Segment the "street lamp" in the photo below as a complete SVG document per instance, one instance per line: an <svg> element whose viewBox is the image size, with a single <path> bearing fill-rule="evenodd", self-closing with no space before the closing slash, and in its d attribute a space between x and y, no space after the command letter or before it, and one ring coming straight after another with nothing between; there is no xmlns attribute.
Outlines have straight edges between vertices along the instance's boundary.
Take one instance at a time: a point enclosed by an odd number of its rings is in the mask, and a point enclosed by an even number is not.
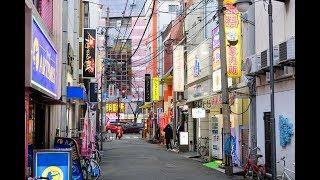
<svg viewBox="0 0 320 180"><path fill-rule="evenodd" d="M270 54L269 52L270 66L270 91L271 89L270 97L271 103L270 122L271 136L271 169L272 179L276 179L276 147L275 128L274 107L274 79L273 58L273 38L272 17L272 1L270 0L263 0L263 1L268 3L268 7L269 25L269 48ZM239 12L245 12L248 10L249 6L253 4L254 3L250 0L235 0L237 1L233 4L235 5ZM280 0L279 0L275 0L278 1L284 2Z"/></svg>
<svg viewBox="0 0 320 180"><path fill-rule="evenodd" d="M250 0L237 0L234 4L240 13L241 11L242 13L247 11L250 5L252 5L252 1Z"/></svg>

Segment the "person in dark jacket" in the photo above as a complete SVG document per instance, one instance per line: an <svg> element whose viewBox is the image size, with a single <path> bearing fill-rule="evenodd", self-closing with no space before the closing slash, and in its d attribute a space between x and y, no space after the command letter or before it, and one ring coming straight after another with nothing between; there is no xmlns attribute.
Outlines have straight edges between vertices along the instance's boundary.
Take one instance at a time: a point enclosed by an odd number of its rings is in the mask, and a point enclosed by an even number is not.
<svg viewBox="0 0 320 180"><path fill-rule="evenodd" d="M166 142L166 146L167 150L172 149L171 141L173 138L173 130L170 124L167 124L165 128L164 129Z"/></svg>

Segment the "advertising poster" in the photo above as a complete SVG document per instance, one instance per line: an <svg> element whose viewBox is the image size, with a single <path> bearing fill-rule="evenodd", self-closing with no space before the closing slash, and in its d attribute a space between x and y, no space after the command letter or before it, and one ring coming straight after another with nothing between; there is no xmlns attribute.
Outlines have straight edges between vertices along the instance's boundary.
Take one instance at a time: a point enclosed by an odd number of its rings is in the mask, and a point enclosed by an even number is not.
<svg viewBox="0 0 320 180"><path fill-rule="evenodd" d="M56 97L57 90L56 81L56 77L57 73L56 69L57 65L57 52L50 41L34 18L33 17L32 24L32 47L31 78L31 85L42 90L46 94L53 97Z"/></svg>
<svg viewBox="0 0 320 180"><path fill-rule="evenodd" d="M226 40L226 49L227 69L227 73L228 77L235 78L241 77L242 72L241 69L241 62L242 64L241 55L241 22L240 13L233 4L235 0L225 0L224 2L226 7L224 19L225 30Z"/></svg>
<svg viewBox="0 0 320 180"><path fill-rule="evenodd" d="M35 150L34 153L34 175L37 177L46 177L50 179L65 180L71 180L72 168L71 154L71 150L70 150L69 150L47 149L49 150Z"/></svg>
<svg viewBox="0 0 320 180"><path fill-rule="evenodd" d="M96 29L89 29L85 28L84 31L84 38L83 57L83 68L82 72L83 74L83 78L95 78L96 72Z"/></svg>

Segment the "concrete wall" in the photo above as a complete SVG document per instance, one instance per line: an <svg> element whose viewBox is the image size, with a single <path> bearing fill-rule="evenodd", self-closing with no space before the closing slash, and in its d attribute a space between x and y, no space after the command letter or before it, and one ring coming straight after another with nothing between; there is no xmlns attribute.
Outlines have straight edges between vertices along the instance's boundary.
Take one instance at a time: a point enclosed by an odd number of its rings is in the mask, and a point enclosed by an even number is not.
<svg viewBox="0 0 320 180"><path fill-rule="evenodd" d="M275 1L272 1L273 9L273 41L274 45L278 44L286 40L295 35L295 0L291 0L286 3L279 2ZM263 1L255 2L255 20L256 34L255 32L256 38L256 52L259 53L264 50L268 49L269 42L268 27L269 27L268 18L267 5Z"/></svg>
<svg viewBox="0 0 320 180"><path fill-rule="evenodd" d="M276 150L277 148L276 156L276 160L279 161L281 157L286 156L286 163L287 168L293 170L295 169L292 163L296 162L295 161L295 134L293 135L291 140L291 144L290 144L284 148L280 147L280 142L279 119L279 115L283 115L289 119L293 125L294 133L295 131L295 80L289 80L285 81L279 82L275 84L275 104L276 140ZM270 101L269 86L262 86L258 87L257 102L256 117L257 115L257 145L261 148L261 152L263 156L265 156L264 151L265 153L265 144L264 127L263 112L270 112ZM279 174L282 170L282 165L277 164L277 170Z"/></svg>
<svg viewBox="0 0 320 180"><path fill-rule="evenodd" d="M52 33L53 27L53 10L54 12L53 5L53 0L44 0L40 1L41 3L40 8L41 6L41 10L40 14L43 20L43 22L47 28L50 34Z"/></svg>
<svg viewBox="0 0 320 180"><path fill-rule="evenodd" d="M171 21L175 19L177 14L173 13L162 13L165 12L169 12L169 5L176 5L180 6L180 4L178 0L173 0L169 1L161 0L158 4L157 9L158 7L158 30L162 32L163 31L165 30L167 26Z"/></svg>

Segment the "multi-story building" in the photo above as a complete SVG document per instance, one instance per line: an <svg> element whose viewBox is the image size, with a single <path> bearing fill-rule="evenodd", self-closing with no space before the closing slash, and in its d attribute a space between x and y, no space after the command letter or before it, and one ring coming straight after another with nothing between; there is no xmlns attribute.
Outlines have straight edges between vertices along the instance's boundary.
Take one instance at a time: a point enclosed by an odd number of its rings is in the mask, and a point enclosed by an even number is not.
<svg viewBox="0 0 320 180"><path fill-rule="evenodd" d="M114 92L115 96L120 96L122 102L128 100L132 102L126 103L125 114L127 114L126 119L122 114L120 119L129 121L136 120L141 123L141 116L136 116L140 113L138 107L143 98L143 76L145 69L144 60L145 56L144 41L140 42L145 28L145 14L144 10L146 7L145 1L128 0L130 1L121 0L123 1L100 1L104 5L103 10L102 17L109 20L106 22L107 34L107 61L105 65L106 71L106 88L108 92L110 88ZM117 103L117 99L111 98L112 94L109 94L109 103ZM124 92L126 98L122 98L122 91ZM114 116L117 120L117 116L110 115L109 118ZM112 117L111 120L115 120Z"/></svg>
<svg viewBox="0 0 320 180"><path fill-rule="evenodd" d="M273 9L273 35L274 57L274 67L275 71L274 76L274 90L275 118L276 155L276 161L279 161L281 157L286 157L286 167L294 171L295 153L295 137L294 133L295 125L295 43L295 0L281 2L277 1L272 1ZM257 140L257 145L261 150L260 154L264 155L263 159L269 170L271 166L271 148L270 107L270 73L268 69L270 63L269 56L268 16L264 6L264 2L257 2L254 4L255 12L255 49L257 58L252 61L251 73L256 74L256 118ZM277 171L282 172L282 167L277 163Z"/></svg>
<svg viewBox="0 0 320 180"><path fill-rule="evenodd" d="M164 68L164 64L168 65L165 71L169 71L170 61L168 60L169 63L165 63L164 57L165 47L163 43L166 36L163 35L171 22L176 18L179 13L180 7L180 2L177 0L162 0L158 1L148 0L146 6L146 18L148 21L151 17L149 24L147 28L147 32L145 37L146 41L147 53L145 62L148 62L146 69L146 74L151 74L153 81L161 81L161 79L164 75ZM155 135L156 130L159 125L163 110L164 102L164 89L168 90L166 86L160 85L156 90L154 86L151 88L154 94L159 91L159 99L152 99L153 106L148 108L150 110L146 113L153 112L151 117L149 115L148 122L148 137L151 138ZM172 93L168 93L171 98L166 97L167 101L171 102L172 97ZM150 83L153 85L159 83ZM171 119L167 122L171 122Z"/></svg>
<svg viewBox="0 0 320 180"><path fill-rule="evenodd" d="M61 109L65 104L61 101L62 91L61 93L62 81L62 43L61 45L62 38L61 34L62 30L62 2L49 0L47 1L37 1L25 0L25 106L26 138L25 142L26 146L25 150L26 166L26 176L31 175L32 157L33 150L36 149L51 148L53 145L53 140L56 129L60 128L60 119Z"/></svg>

